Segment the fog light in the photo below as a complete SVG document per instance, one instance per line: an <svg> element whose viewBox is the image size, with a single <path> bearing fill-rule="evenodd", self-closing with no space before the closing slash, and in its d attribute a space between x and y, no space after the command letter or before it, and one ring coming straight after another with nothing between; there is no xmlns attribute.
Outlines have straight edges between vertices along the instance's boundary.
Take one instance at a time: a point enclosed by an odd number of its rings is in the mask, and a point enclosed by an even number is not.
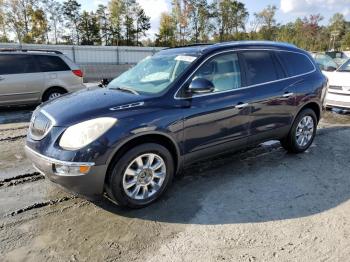
<svg viewBox="0 0 350 262"><path fill-rule="evenodd" d="M58 175L63 175L68 176L72 175L73 176L86 174L90 171L90 167L88 166L68 166L56 164L54 164L53 169L54 172Z"/></svg>

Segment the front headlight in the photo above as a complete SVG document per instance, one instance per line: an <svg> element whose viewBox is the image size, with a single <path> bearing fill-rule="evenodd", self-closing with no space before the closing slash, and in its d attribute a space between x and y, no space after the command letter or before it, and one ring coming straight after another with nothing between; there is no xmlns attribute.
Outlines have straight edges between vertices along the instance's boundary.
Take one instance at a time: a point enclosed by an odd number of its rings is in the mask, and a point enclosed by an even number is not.
<svg viewBox="0 0 350 262"><path fill-rule="evenodd" d="M112 126L116 124L117 119L108 117L102 117L98 118L79 123L68 128L66 130L62 136L59 143L60 147L61 147L67 150L76 150L84 147L97 139L109 130Z"/></svg>

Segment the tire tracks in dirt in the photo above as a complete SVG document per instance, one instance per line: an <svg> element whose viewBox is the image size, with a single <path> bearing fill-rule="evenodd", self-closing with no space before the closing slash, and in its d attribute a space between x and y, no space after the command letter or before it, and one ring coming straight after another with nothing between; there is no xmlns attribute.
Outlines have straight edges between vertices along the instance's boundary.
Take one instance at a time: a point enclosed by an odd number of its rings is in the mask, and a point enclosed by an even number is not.
<svg viewBox="0 0 350 262"><path fill-rule="evenodd" d="M22 139L26 137L26 135L20 135L11 137L0 138L0 142L12 142L17 140Z"/></svg>
<svg viewBox="0 0 350 262"><path fill-rule="evenodd" d="M23 208L18 209L14 211L9 214L5 215L5 217L9 216L13 216L12 217L16 215L21 214L28 211L45 207L50 206L56 205L60 203L66 202L70 200L72 200L78 198L77 196L65 196L57 199L41 202L35 203L31 205L27 206Z"/></svg>
<svg viewBox="0 0 350 262"><path fill-rule="evenodd" d="M38 172L32 172L34 173L30 173L19 175L14 177L1 180L0 181L0 189L2 188L14 186L21 184L30 182L34 182L45 178L44 175L43 175Z"/></svg>

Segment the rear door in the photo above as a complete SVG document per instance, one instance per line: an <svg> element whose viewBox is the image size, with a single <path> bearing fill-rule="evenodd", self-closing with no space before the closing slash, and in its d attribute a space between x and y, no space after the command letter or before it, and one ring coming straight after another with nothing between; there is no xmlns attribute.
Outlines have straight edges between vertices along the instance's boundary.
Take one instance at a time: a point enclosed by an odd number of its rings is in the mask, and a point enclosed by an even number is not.
<svg viewBox="0 0 350 262"><path fill-rule="evenodd" d="M247 86L254 98L252 100L250 104L251 110L250 137L249 142L254 143L279 136L284 136L293 120L293 114L295 110L295 99L293 82L286 80L287 76L278 59L273 51L265 50L250 50L248 51L242 51L240 55L243 61L247 82Z"/></svg>
<svg viewBox="0 0 350 262"><path fill-rule="evenodd" d="M73 86L78 85L82 83L82 78L78 77L73 74L71 69L66 63L63 59L58 56L54 55L37 55L36 58L40 67L40 72L44 72L45 82L47 88L51 87L56 86L62 87L67 89Z"/></svg>
<svg viewBox="0 0 350 262"><path fill-rule="evenodd" d="M27 104L39 102L40 100L41 93L44 87L44 76L40 73L32 55L20 54L0 54L0 105L6 105Z"/></svg>

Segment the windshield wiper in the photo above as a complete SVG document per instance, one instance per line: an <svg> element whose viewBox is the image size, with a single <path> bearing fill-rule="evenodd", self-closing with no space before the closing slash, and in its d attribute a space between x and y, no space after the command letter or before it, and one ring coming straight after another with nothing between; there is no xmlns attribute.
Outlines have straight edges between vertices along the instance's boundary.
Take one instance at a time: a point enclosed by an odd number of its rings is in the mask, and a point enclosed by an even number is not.
<svg viewBox="0 0 350 262"><path fill-rule="evenodd" d="M127 92L137 95L138 95L140 94L136 91L130 88L124 87L117 87L114 89L121 91Z"/></svg>

